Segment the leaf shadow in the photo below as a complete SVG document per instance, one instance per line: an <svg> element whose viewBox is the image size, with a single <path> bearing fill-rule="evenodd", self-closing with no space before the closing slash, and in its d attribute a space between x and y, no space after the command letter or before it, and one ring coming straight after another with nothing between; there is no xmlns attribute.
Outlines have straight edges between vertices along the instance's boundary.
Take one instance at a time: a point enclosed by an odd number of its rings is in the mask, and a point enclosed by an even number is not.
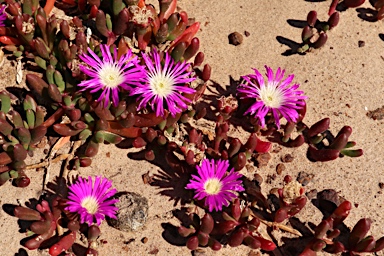
<svg viewBox="0 0 384 256"><path fill-rule="evenodd" d="M190 166L183 161L182 161L171 151L165 150L164 148L157 146L157 148L150 148L155 151L156 158L150 162L160 168L159 173L154 174L150 183L150 185L156 187L160 190L159 194L164 196L169 197L169 200L174 200L174 207L179 203L182 205L191 202L193 196L193 192L184 188L188 183L190 179L190 175L194 172L194 166ZM145 151L147 150L143 150L135 153L129 153L128 156L129 158L137 160L145 160Z"/></svg>

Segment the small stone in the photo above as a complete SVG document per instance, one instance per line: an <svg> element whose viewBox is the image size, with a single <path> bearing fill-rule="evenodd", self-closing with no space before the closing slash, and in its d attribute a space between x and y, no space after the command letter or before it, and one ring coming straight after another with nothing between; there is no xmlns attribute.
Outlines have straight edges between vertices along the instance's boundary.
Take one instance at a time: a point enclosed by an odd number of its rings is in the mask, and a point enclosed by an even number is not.
<svg viewBox="0 0 384 256"><path fill-rule="evenodd" d="M254 177L253 181L257 184L256 185L260 186L262 184L263 180L262 176L256 173L255 172Z"/></svg>
<svg viewBox="0 0 384 256"><path fill-rule="evenodd" d="M302 171L298 174L297 181L300 183L304 186L305 186L314 178L314 174L309 174L303 171Z"/></svg>
<svg viewBox="0 0 384 256"><path fill-rule="evenodd" d="M268 153L263 153L265 154L258 154L257 158L256 156L257 165L259 168L262 167L267 166L269 161L270 161L271 157L272 156Z"/></svg>
<svg viewBox="0 0 384 256"><path fill-rule="evenodd" d="M148 213L148 199L136 193L130 192L120 193L117 198L119 202L115 204L118 209L117 215L117 219L108 219L111 226L122 231L136 231L144 226L147 219Z"/></svg>
<svg viewBox="0 0 384 256"><path fill-rule="evenodd" d="M240 33L236 32L232 32L234 33L229 34L228 38L229 40L229 44L236 45L234 46L240 45L243 41L243 37Z"/></svg>
<svg viewBox="0 0 384 256"><path fill-rule="evenodd" d="M286 168L284 164L280 163L276 166L276 171L279 176L283 171L285 171Z"/></svg>
<svg viewBox="0 0 384 256"><path fill-rule="evenodd" d="M251 36L249 35L251 34L247 31L244 31L244 35L247 37Z"/></svg>
<svg viewBox="0 0 384 256"><path fill-rule="evenodd" d="M382 189L384 188L384 183L382 182L379 183L379 188Z"/></svg>
<svg viewBox="0 0 384 256"><path fill-rule="evenodd" d="M294 159L294 158L291 154L288 154L284 155L281 159L281 161L285 163L289 163L293 161Z"/></svg>
<svg viewBox="0 0 384 256"><path fill-rule="evenodd" d="M315 189L313 189L311 190L307 192L306 191L306 195L308 199L308 200L312 200L312 199L316 198L318 191Z"/></svg>
<svg viewBox="0 0 384 256"><path fill-rule="evenodd" d="M158 248L155 248L153 249L149 252L147 253L150 254L154 255L158 254L159 250Z"/></svg>
<svg viewBox="0 0 384 256"><path fill-rule="evenodd" d="M146 237L145 237L141 239L141 241L144 245L145 244L148 242L148 238Z"/></svg>
<svg viewBox="0 0 384 256"><path fill-rule="evenodd" d="M358 47L364 47L365 45L365 41L359 40L358 43Z"/></svg>
<svg viewBox="0 0 384 256"><path fill-rule="evenodd" d="M111 153L109 152L107 152L106 155L107 158L109 158Z"/></svg>

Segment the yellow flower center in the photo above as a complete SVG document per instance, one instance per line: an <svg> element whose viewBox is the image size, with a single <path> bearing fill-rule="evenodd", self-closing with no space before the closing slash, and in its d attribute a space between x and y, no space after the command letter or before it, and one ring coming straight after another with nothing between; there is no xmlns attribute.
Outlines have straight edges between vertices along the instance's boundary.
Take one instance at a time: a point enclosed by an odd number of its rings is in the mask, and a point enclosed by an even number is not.
<svg viewBox="0 0 384 256"><path fill-rule="evenodd" d="M259 93L261 99L267 107L274 108L279 108L282 104L283 100L283 96L280 90L278 90L276 85L272 84L273 85L267 84L269 85L260 88Z"/></svg>
<svg viewBox="0 0 384 256"><path fill-rule="evenodd" d="M110 88L114 88L120 85L124 80L124 78L120 68L118 67L116 63L104 63L98 75L101 82L104 86Z"/></svg>
<svg viewBox="0 0 384 256"><path fill-rule="evenodd" d="M163 98L167 97L168 95L172 93L173 89L174 81L172 77L168 75L168 76L162 72L158 72L149 77L149 81L150 87L153 93Z"/></svg>
<svg viewBox="0 0 384 256"><path fill-rule="evenodd" d="M204 184L204 189L206 193L210 195L214 195L218 194L221 190L222 186L222 184L219 179L215 178L210 178L212 179L208 179Z"/></svg>
<svg viewBox="0 0 384 256"><path fill-rule="evenodd" d="M88 196L83 199L81 203L81 206L86 209L89 214L94 214L98 211L99 205L95 197L91 196Z"/></svg>

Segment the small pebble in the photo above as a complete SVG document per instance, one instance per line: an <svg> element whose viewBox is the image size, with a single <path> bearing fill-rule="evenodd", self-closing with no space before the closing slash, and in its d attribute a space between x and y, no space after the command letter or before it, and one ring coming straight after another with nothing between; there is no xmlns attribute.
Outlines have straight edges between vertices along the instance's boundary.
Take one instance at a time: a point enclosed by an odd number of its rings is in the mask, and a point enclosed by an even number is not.
<svg viewBox="0 0 384 256"><path fill-rule="evenodd" d="M384 188L384 183L382 182L379 183L379 188L382 189Z"/></svg>
<svg viewBox="0 0 384 256"><path fill-rule="evenodd" d="M291 154L288 154L284 155L281 159L281 161L284 163L289 163L293 161L294 159L294 158Z"/></svg>
<svg viewBox="0 0 384 256"><path fill-rule="evenodd" d="M358 47L360 47L360 48L365 46L365 42L361 40L359 40L358 43Z"/></svg>
<svg viewBox="0 0 384 256"><path fill-rule="evenodd" d="M229 44L236 45L234 46L240 45L243 41L243 37L240 33L236 32L232 32L234 33L229 34L228 38L229 40Z"/></svg>
<svg viewBox="0 0 384 256"><path fill-rule="evenodd" d="M305 186L311 182L311 181L314 177L314 174L309 174L303 171L298 174L297 181L304 186Z"/></svg>
<svg viewBox="0 0 384 256"><path fill-rule="evenodd" d="M276 166L276 171L279 176L283 171L285 171L286 168L284 164L280 163Z"/></svg>
<svg viewBox="0 0 384 256"><path fill-rule="evenodd" d="M244 31L244 35L247 37L251 36L249 35L251 34L247 31Z"/></svg>
<svg viewBox="0 0 384 256"><path fill-rule="evenodd" d="M148 242L148 238L146 237L145 237L141 239L141 241L144 245L145 244Z"/></svg>
<svg viewBox="0 0 384 256"><path fill-rule="evenodd" d="M258 168L259 167L263 167L268 165L268 163L271 159L271 155L269 153L265 153L263 154L259 154L256 158Z"/></svg>

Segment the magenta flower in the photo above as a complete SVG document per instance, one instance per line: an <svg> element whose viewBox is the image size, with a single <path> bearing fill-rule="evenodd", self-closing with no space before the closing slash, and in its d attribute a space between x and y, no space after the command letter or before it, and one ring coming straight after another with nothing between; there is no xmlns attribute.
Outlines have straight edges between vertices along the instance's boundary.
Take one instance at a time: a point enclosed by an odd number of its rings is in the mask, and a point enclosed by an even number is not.
<svg viewBox="0 0 384 256"><path fill-rule="evenodd" d="M195 199L200 200L205 199L205 204L211 212L214 208L217 211L221 211L223 206L228 206L231 200L237 197L233 192L240 191L244 191L241 180L237 180L243 176L240 174L234 171L233 167L228 174L229 160L213 160L204 159L201 164L201 166L196 166L199 175L192 175L192 179L188 185L187 183L186 189L195 189L196 191Z"/></svg>
<svg viewBox="0 0 384 256"><path fill-rule="evenodd" d="M138 109L144 108L148 103L156 114L156 116L165 116L164 109L167 109L173 117L177 114L187 109L187 103L191 103L191 100L183 96L183 93L192 94L196 91L188 87L188 83L194 81L195 77L190 77L191 72L188 71L190 65L185 62L177 62L176 64L167 51L165 54L165 60L162 61L160 55L157 50L153 50L151 54L143 54L143 58L147 67L147 75L143 83L132 90L130 95L139 95L138 100L139 102Z"/></svg>
<svg viewBox="0 0 384 256"><path fill-rule="evenodd" d="M127 91L131 90L132 86L137 86L139 82L145 75L144 68L139 65L138 57L133 55L131 51L123 55L117 60L117 51L115 47L113 56L112 56L108 45L100 45L102 56L102 60L88 47L88 55L84 54L79 56L80 59L85 62L88 66L80 65L80 70L91 78L91 79L83 81L77 85L84 88L80 91L90 90L91 94L100 91L102 92L97 101L103 101L104 107L107 107L110 102L110 96L112 99L113 105L117 106L119 102L119 97L118 93L123 89Z"/></svg>
<svg viewBox="0 0 384 256"><path fill-rule="evenodd" d="M245 81L245 83L240 84L237 90L240 98L244 99L245 98L254 99L257 101L243 114L250 114L258 118L259 123L264 129L265 125L265 118L268 114L272 114L278 128L280 128L280 118L283 117L288 121L296 122L299 116L297 110L302 108L305 104L306 97L303 91L298 91L299 84L290 85L295 75L289 75L286 79L282 81L285 71L278 68L275 77L271 67L265 66L267 73L266 73L268 80L266 85L263 77L257 69L254 69L255 74L250 74L242 77Z"/></svg>
<svg viewBox="0 0 384 256"><path fill-rule="evenodd" d="M2 5L0 8L0 27L4 27L5 26L4 22L7 18L7 14L5 12L6 7L7 7L6 5Z"/></svg>
<svg viewBox="0 0 384 256"><path fill-rule="evenodd" d="M100 176L95 177L95 181L93 184L92 177L88 176L88 180L80 177L77 182L69 186L69 193L67 205L69 205L64 209L80 215L80 223L87 223L90 227L96 218L97 225L100 225L102 220L107 216L116 220L116 211L119 209L113 205L119 200L110 198L115 195L117 191L116 189L109 189L112 187L112 183L107 179Z"/></svg>

